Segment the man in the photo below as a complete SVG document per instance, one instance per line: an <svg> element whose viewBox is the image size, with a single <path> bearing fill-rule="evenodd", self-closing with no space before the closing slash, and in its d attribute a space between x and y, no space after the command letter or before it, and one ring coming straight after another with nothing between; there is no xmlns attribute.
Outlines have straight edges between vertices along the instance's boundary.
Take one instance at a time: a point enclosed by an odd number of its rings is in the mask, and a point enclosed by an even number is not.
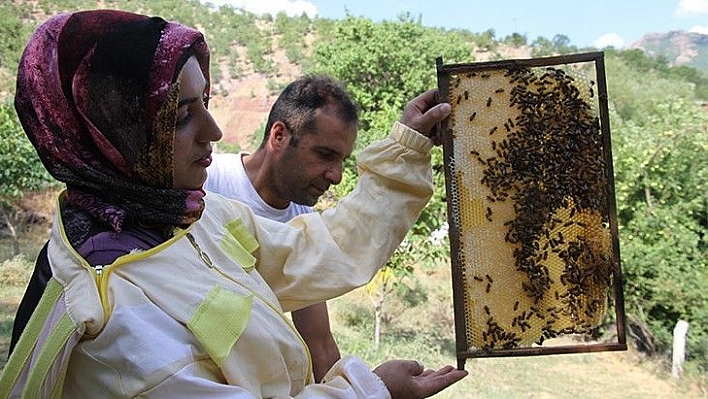
<svg viewBox="0 0 708 399"><path fill-rule="evenodd" d="M250 206L257 215L284 222L299 214L313 212L312 207L328 188L341 182L343 161L352 153L357 135L358 117L356 106L340 84L328 77L322 76L304 76L289 84L277 99L270 112L261 144L253 154L243 152L238 154L214 154L204 189L236 199ZM310 349L316 381L320 381L333 364L341 357L330 328L326 303L320 303L291 313L293 322Z"/></svg>

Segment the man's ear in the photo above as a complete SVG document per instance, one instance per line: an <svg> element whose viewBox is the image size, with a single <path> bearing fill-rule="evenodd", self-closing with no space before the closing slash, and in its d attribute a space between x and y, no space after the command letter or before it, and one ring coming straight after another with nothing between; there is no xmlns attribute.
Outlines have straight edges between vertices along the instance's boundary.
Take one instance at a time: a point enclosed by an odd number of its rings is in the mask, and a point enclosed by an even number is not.
<svg viewBox="0 0 708 399"><path fill-rule="evenodd" d="M276 121L271 127L269 135L268 143L272 150L276 152L279 152L289 145L291 138L291 133L285 124L281 121Z"/></svg>

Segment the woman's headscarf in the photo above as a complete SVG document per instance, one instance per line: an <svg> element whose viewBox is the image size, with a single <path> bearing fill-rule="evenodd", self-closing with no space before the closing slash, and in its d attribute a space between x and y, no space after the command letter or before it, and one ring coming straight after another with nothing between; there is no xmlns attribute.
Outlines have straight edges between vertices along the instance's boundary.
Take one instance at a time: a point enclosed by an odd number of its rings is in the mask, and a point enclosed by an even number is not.
<svg viewBox="0 0 708 399"><path fill-rule="evenodd" d="M44 165L53 176L67 185L67 200L72 207L98 220L118 232L125 226L171 226L188 224L198 219L204 207L202 190L173 190L174 132L179 90L176 79L188 56L195 55L207 80L209 60L208 48L201 33L179 24L132 13L110 10L96 10L59 15L42 24L31 37L19 64L15 105L24 130L36 149Z"/></svg>

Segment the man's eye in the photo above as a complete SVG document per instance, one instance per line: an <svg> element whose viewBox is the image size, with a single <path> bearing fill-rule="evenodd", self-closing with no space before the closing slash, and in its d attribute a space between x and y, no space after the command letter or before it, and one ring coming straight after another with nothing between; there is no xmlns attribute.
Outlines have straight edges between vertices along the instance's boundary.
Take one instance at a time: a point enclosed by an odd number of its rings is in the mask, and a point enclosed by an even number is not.
<svg viewBox="0 0 708 399"><path fill-rule="evenodd" d="M335 154L328 152L320 152L319 154L320 158L324 159L325 160L332 160L335 158Z"/></svg>

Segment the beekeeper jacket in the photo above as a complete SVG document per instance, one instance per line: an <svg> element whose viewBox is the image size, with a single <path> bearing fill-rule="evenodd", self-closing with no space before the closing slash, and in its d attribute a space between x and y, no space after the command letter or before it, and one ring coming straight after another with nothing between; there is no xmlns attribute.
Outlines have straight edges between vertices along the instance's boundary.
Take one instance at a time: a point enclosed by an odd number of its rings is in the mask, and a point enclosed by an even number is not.
<svg viewBox="0 0 708 399"><path fill-rule="evenodd" d="M345 356L330 370L323 383L313 384L310 355L306 346L284 313L328 300L367 283L397 247L432 194L429 139L396 122L388 139L373 143L359 155L359 182L353 193L322 214L304 214L284 224L255 216L247 206L212 193L205 197L206 206L201 219L157 247L124 255L109 265L90 266L67 242L59 212L55 218L47 254L53 275L42 298L5 369L0 386L0 397L121 397L218 398L296 397L385 398L389 396L383 382L355 357Z"/></svg>

